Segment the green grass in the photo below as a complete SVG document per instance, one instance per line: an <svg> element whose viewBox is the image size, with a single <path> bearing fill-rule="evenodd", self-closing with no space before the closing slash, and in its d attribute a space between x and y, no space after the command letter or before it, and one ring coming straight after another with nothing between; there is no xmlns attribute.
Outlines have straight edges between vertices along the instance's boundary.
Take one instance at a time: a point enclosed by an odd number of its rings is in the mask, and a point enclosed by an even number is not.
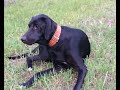
<svg viewBox="0 0 120 90"><path fill-rule="evenodd" d="M27 51L32 50L30 49L34 47L25 45L20 41L20 37L27 31L27 25L31 17L35 15L43 13L44 14L48 15L50 17L59 24L81 29L89 36L92 51L91 52L90 58L86 60L86 64L88 68L88 72L82 90L116 90L116 60L115 62L116 56L116 30L115 5L115 1L113 0L16 0L16 2L10 3L9 3L5 6L4 15L5 16L4 21L4 37L5 41L4 42L5 46L4 47L4 58L5 56L4 65L5 69L4 76L4 89L7 90L19 90L18 83L21 83L27 80L35 73L46 69L52 67L52 63L44 63L44 62L37 64L34 65L35 70L30 73L27 71L26 62L24 58L13 62L13 61L7 59L6 56L8 56L12 54L18 54ZM25 90L73 90L76 81L77 73L71 69L66 72L63 72L63 70L60 74L56 74L53 76L47 75L41 78L36 82L35 82L33 86L28 89L22 89ZM76 73L71 73L74 72Z"/></svg>

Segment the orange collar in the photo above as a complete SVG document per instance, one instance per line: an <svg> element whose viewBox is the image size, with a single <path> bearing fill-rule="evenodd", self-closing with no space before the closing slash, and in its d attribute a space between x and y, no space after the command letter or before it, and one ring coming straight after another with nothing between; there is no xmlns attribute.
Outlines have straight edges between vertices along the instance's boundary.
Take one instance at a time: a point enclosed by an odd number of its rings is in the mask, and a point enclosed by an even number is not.
<svg viewBox="0 0 120 90"><path fill-rule="evenodd" d="M54 34L49 42L48 46L49 45L51 47L55 45L58 41L61 33L61 26L57 25L57 28Z"/></svg>

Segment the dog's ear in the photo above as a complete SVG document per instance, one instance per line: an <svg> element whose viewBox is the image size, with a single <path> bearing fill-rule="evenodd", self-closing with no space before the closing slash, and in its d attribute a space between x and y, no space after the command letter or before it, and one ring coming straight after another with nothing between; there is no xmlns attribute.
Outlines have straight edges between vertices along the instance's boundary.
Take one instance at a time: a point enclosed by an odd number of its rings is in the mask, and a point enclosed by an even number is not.
<svg viewBox="0 0 120 90"><path fill-rule="evenodd" d="M53 20L46 15L42 14L40 16L42 21L46 22L45 23L45 27L44 34L46 40L49 40L51 35L51 33L55 32L54 31L54 28L56 24Z"/></svg>
<svg viewBox="0 0 120 90"><path fill-rule="evenodd" d="M44 35L46 40L48 40L50 38L50 34L52 30L52 22L50 18L44 18L46 17L42 18L45 22L45 26Z"/></svg>

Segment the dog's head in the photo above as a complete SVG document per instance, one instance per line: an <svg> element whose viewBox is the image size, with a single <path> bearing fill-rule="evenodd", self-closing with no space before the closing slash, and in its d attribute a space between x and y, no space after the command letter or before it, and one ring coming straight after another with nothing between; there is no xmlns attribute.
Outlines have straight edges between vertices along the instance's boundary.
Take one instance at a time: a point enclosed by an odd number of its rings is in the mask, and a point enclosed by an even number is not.
<svg viewBox="0 0 120 90"><path fill-rule="evenodd" d="M57 26L57 24L51 19L46 15L42 14L38 15L37 15L33 17L32 17L28 25L28 29L29 28L27 32L23 35L21 39L23 43L30 45L35 44L33 43L46 42L47 43L51 38Z"/></svg>

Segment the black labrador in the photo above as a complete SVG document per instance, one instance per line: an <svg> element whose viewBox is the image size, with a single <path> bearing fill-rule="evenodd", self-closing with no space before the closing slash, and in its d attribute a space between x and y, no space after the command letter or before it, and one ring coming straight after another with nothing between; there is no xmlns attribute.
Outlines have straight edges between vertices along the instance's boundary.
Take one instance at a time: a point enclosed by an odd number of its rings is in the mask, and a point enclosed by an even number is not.
<svg viewBox="0 0 120 90"><path fill-rule="evenodd" d="M26 82L20 85L23 86L28 87L32 86L32 85L35 80L35 78L39 78L45 74L49 74L51 71L51 73L58 72L63 69L64 70L65 70L72 67L76 69L78 73L78 76L77 81L75 85L74 90L80 90L84 81L87 71L87 68L84 63L84 59L88 56L89 58L90 50L90 43L87 36L82 30L68 27L66 26L60 26L50 18L46 15L42 14L32 17L28 25L29 28L27 32L21 37L22 42L28 45L33 45L31 44L38 43L39 45L39 54L34 56L27 57L27 62L28 68L33 68L32 65L32 61L39 60L44 60L48 61L49 60L53 62L53 65L54 67L44 71L39 72L34 75Z"/></svg>

